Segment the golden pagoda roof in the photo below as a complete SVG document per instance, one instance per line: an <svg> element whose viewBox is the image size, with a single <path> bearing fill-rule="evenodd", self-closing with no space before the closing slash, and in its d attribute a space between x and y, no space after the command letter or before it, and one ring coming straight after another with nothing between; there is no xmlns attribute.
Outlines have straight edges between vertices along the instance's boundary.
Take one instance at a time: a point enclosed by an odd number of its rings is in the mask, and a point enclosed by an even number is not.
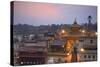
<svg viewBox="0 0 100 67"><path fill-rule="evenodd" d="M74 24L73 22L72 27L80 27L80 26L77 22L75 18Z"/></svg>

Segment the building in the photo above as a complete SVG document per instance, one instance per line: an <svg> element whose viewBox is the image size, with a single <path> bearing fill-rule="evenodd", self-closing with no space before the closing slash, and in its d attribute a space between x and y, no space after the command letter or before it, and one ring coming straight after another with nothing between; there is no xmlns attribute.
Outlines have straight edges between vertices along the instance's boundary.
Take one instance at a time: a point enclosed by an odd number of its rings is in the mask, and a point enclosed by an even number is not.
<svg viewBox="0 0 100 67"><path fill-rule="evenodd" d="M64 63L65 61L64 57L66 57L65 48L64 50L65 41L60 39L55 39L49 42L51 43L47 44L49 45L48 50L48 61L47 62L51 60L53 61L48 63Z"/></svg>
<svg viewBox="0 0 100 67"><path fill-rule="evenodd" d="M96 61L97 59L97 37L96 32L92 31L88 31L88 30L83 28L78 24L77 23L76 18L70 29L70 31L66 31L66 29L64 30L65 29L61 29L60 28L61 32L59 31L58 33L60 38L66 40L66 47L65 45L66 53L66 59L64 59L68 61L66 62L74 62L89 61ZM59 34L59 33L63 33L64 34ZM58 35L57 36L58 38ZM70 56L67 56L68 55Z"/></svg>
<svg viewBox="0 0 100 67"><path fill-rule="evenodd" d="M46 42L38 42L36 43L32 42L24 42L23 45L24 46L22 46L17 49L16 48L15 56L16 60L15 58L16 62L14 63L17 65L29 65L33 64L31 65L41 64L45 64L47 60L47 49ZM21 42L20 46L22 44Z"/></svg>
<svg viewBox="0 0 100 67"><path fill-rule="evenodd" d="M80 50L79 48L80 61L96 61L97 59L97 37L96 36L93 36L89 37L80 37L79 43L80 47L79 45Z"/></svg>
<svg viewBox="0 0 100 67"><path fill-rule="evenodd" d="M85 28L83 28L77 23L76 18L74 22L71 26L70 29L66 29L66 27L63 27L63 24L56 32L52 32L48 31L44 33L32 34L30 36L26 36L22 38L18 37L15 36L14 39L15 37L14 44L14 64L19 65L28 65L33 64L31 65L36 64L34 65L39 64L44 64L48 63L49 64L56 63L60 63L77 62L92 61L96 61L97 59L97 35L96 31L91 31Z"/></svg>

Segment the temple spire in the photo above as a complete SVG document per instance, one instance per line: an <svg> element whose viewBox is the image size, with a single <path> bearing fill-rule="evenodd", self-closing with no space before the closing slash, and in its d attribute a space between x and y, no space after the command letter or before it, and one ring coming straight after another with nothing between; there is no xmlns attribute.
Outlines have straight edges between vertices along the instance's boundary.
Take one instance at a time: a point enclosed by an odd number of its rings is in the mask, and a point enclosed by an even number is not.
<svg viewBox="0 0 100 67"><path fill-rule="evenodd" d="M80 26L77 22L76 17L71 27L72 32L74 33L78 33L80 28Z"/></svg>
<svg viewBox="0 0 100 67"><path fill-rule="evenodd" d="M75 17L74 24L77 24L76 18Z"/></svg>

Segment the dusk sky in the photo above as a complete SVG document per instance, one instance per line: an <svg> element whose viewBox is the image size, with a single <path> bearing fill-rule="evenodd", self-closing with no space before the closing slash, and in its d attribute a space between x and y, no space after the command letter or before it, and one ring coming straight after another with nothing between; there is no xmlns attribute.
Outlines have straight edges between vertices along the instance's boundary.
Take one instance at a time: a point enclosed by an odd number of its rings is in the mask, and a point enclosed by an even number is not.
<svg viewBox="0 0 100 67"><path fill-rule="evenodd" d="M14 3L14 24L27 24L37 26L41 25L60 24L72 24L74 22L75 18L76 18L76 19L79 24L88 22L87 19L87 18L90 14L92 17L92 21L93 23L97 21L97 7L95 6L87 6L73 5L61 4L57 4L43 3L29 2L17 1L15 2Z"/></svg>

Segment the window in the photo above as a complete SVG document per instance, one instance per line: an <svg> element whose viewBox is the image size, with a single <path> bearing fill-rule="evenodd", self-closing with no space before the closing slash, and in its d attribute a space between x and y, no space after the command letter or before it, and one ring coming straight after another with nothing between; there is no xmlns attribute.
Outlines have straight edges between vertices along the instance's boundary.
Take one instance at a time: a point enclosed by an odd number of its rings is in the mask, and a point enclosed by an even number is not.
<svg viewBox="0 0 100 67"><path fill-rule="evenodd" d="M90 40L91 45L93 42L93 40Z"/></svg>
<svg viewBox="0 0 100 67"><path fill-rule="evenodd" d="M94 60L95 56L95 55L92 56Z"/></svg>
<svg viewBox="0 0 100 67"><path fill-rule="evenodd" d="M88 58L91 58L90 54L89 56L88 54Z"/></svg>
<svg viewBox="0 0 100 67"><path fill-rule="evenodd" d="M79 40L80 42L84 42L84 40Z"/></svg>
<svg viewBox="0 0 100 67"><path fill-rule="evenodd" d="M86 58L86 55L84 55L84 58Z"/></svg>

